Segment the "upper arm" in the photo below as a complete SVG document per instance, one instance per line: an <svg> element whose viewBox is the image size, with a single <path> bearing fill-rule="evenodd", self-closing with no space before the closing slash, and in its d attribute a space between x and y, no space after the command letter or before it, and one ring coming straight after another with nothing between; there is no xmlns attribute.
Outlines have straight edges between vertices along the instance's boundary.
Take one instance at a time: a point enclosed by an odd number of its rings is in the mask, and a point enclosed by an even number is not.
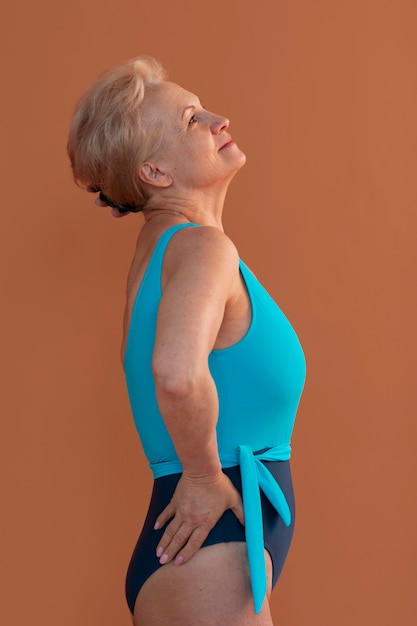
<svg viewBox="0 0 417 626"><path fill-rule="evenodd" d="M223 318L226 304L233 295L239 274L239 260L236 248L227 236L216 228L203 227L184 229L175 234L166 252L163 275L163 293L159 307L153 365L155 374L177 376L181 379L191 380L201 367L207 367L207 358L216 340Z"/></svg>

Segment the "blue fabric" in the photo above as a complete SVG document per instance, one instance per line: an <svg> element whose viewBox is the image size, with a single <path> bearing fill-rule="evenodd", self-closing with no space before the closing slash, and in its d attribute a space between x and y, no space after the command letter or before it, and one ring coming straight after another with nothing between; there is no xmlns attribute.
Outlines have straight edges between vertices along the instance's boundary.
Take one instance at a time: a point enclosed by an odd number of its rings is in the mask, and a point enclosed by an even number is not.
<svg viewBox="0 0 417 626"><path fill-rule="evenodd" d="M234 345L222 350L213 350L209 356L209 367L218 392L219 408L217 435L220 460L224 468L241 465L246 540L255 610L260 613L266 592L266 578L260 488L288 527L291 521L291 515L285 498L279 486L262 462L270 460L288 460L291 453L290 441L296 414L305 379L305 361L302 349L294 330L281 310L245 264L240 259L240 271L251 302L252 320L246 335ZM157 405L152 369L152 357L155 338L158 307L162 296L161 285L162 265L166 248L173 235L179 230L197 224L182 224L170 228L162 234L153 252L136 298L132 313L124 361L126 380L134 421L146 455L155 478L181 472L181 465Z"/></svg>
<svg viewBox="0 0 417 626"><path fill-rule="evenodd" d="M279 448L269 449L266 454L253 453L249 445L239 446L240 454L240 464L242 480L242 491L245 520L245 534L255 611L257 614L261 611L267 588L266 568L264 552L264 545L260 488L262 490L281 517L287 527L291 522L291 514L288 504L280 487L260 460L285 460L286 452Z"/></svg>

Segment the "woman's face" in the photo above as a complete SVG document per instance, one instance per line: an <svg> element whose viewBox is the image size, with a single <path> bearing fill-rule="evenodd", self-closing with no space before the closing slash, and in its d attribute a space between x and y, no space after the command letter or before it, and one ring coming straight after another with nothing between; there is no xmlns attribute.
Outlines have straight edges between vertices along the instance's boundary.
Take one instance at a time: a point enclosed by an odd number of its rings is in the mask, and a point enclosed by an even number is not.
<svg viewBox="0 0 417 626"><path fill-rule="evenodd" d="M244 164L246 160L244 153L238 148L228 131L229 121L204 109L197 96L187 91L174 83L165 81L147 88L143 104L145 116L149 114L163 125L163 137L161 146L155 158L158 168L171 176L177 186L196 189L203 189L224 181L229 181Z"/></svg>

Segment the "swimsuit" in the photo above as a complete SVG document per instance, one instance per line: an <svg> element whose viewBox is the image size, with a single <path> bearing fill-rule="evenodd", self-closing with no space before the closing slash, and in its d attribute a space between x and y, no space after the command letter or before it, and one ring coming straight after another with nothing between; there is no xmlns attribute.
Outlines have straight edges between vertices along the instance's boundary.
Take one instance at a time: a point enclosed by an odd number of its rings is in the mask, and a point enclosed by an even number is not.
<svg viewBox="0 0 417 626"><path fill-rule="evenodd" d="M231 511L226 511L209 535L203 546L226 541L246 541L255 612L260 613L266 592L265 547L272 556L274 583L279 576L291 539L294 522L294 505L288 460L291 452L290 441L296 414L305 379L305 361L302 349L293 328L274 301L241 259L238 264L251 302L252 318L250 326L244 337L232 346L210 352L209 367L217 389L219 404L217 431L218 448L222 468L242 495L245 518L244 528ZM171 227L161 235L150 259L133 307L124 360L127 387L134 420L145 453L155 478L153 493L147 517L129 566L126 582L126 595L132 613L137 594L148 577L161 566L154 554L163 529L154 532L153 525L156 518L169 502L181 475L181 465L157 405L152 369L152 358L155 339L158 308L162 295L161 286L162 267L166 248L174 234L181 229L199 225L187 223Z"/></svg>

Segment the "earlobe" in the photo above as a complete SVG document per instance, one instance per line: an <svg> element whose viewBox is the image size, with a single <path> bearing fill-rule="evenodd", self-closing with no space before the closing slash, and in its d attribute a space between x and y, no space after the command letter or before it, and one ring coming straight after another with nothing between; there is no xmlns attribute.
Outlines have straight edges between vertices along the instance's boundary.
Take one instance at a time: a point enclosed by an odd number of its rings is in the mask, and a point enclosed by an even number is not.
<svg viewBox="0 0 417 626"><path fill-rule="evenodd" d="M156 187L169 187L173 181L171 176L161 170L153 164L146 162L139 166L138 173L139 177L143 182Z"/></svg>

